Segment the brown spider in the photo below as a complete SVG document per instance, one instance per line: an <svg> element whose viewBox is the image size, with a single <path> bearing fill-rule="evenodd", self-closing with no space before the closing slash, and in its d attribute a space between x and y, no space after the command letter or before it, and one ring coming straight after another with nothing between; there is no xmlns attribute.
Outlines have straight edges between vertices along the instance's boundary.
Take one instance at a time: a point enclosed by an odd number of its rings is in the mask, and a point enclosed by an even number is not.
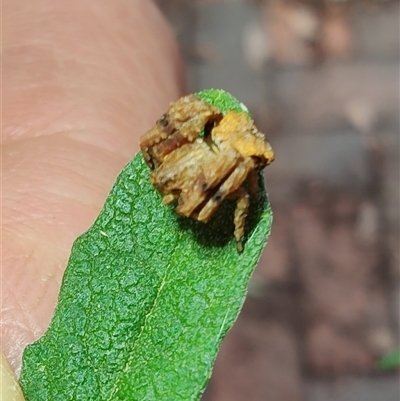
<svg viewBox="0 0 400 401"><path fill-rule="evenodd" d="M167 204L177 201L176 213L186 217L190 217L202 222L207 222L225 199L229 196L238 199L234 215L234 234L238 252L242 252L243 246L245 222L250 201L250 195L245 185L246 181L251 195L256 196L258 187L258 172L274 160L274 152L262 133L257 130L252 119L244 112L230 111L224 116L219 109L208 104L194 95L188 95L171 104L168 112L161 117L150 131L141 137L140 146L146 162L152 170L150 181L163 195L162 203Z"/></svg>

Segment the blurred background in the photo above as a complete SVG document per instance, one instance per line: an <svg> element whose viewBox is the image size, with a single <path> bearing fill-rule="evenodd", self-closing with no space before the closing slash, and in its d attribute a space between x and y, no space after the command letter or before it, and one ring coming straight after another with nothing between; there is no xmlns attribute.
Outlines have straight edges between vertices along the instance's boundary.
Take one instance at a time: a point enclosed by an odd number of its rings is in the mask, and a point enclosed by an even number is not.
<svg viewBox="0 0 400 401"><path fill-rule="evenodd" d="M203 401L396 401L400 399L398 371L377 371L376 362L386 353L398 347L399 339L399 68L399 1L293 0L158 0L159 4L176 32L187 68L187 92L213 87L226 89L246 104L252 113L260 130L265 132L276 152L276 161L266 169L267 186L275 217L270 240L252 280L248 298L238 321L225 339Z"/></svg>

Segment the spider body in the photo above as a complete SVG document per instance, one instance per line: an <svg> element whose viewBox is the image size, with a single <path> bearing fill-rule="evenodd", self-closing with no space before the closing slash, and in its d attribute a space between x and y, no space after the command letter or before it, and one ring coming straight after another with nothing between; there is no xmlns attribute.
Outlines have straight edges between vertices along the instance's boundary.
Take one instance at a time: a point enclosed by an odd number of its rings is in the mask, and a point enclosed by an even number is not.
<svg viewBox="0 0 400 401"><path fill-rule="evenodd" d="M242 252L243 248L245 222L250 202L250 196L257 196L258 184L257 173L274 160L274 154L270 145L258 130L247 113L231 111L224 116L219 109L208 104L194 95L188 95L171 104L168 112L157 121L156 126L141 138L140 146L146 162L152 170L149 181L162 193L164 205L177 202L176 211L180 215L193 218L202 222L207 222L227 197L234 197L237 201L234 217L235 230L234 234L238 252Z"/></svg>

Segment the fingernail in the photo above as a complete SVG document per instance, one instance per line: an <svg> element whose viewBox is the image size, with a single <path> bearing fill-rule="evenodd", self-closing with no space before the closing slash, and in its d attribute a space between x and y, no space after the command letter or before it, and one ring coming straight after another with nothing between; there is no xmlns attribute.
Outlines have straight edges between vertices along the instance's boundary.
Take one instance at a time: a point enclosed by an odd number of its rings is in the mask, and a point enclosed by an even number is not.
<svg viewBox="0 0 400 401"><path fill-rule="evenodd" d="M0 353L1 356L0 361L0 400L7 401L24 401L23 395L17 380L11 368L6 359L2 353Z"/></svg>

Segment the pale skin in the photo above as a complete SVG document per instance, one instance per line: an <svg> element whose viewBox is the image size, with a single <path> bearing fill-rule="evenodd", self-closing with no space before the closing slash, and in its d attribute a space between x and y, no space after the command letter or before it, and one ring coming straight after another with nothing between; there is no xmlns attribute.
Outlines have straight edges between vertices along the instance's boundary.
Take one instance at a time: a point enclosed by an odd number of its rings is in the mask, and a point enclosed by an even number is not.
<svg viewBox="0 0 400 401"><path fill-rule="evenodd" d="M2 137L2 278L1 349L12 368L18 374L23 348L44 333L53 313L62 277L74 239L89 228L98 214L118 173L139 149L139 137L153 126L156 120L168 107L169 102L182 94L180 59L172 32L151 0L115 0L111 2L37 0L26 2L19 0L4 0L2 6L3 24Z"/></svg>

